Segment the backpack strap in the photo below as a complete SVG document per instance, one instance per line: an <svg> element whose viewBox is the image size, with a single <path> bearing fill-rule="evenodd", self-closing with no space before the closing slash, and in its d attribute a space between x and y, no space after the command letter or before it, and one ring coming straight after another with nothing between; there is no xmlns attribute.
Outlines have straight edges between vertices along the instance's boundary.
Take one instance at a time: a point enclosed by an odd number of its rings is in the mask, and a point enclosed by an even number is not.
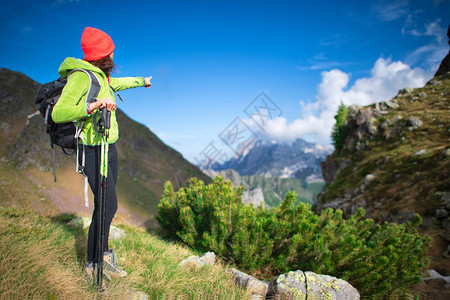
<svg viewBox="0 0 450 300"><path fill-rule="evenodd" d="M97 97L101 87L100 81L97 77L92 71L83 69L74 69L68 74L67 78L74 72L81 71L88 75L90 82L88 91L85 99L86 103L91 103L97 101L96 97ZM84 143L82 143L81 160L81 165L80 162L80 148L77 144L76 153L77 151L76 166L76 172L83 175L85 178L85 186L84 190L85 202L85 207L89 207L88 194L88 178L85 172L85 150ZM76 124L76 131L75 138L76 140L80 139L84 142L84 137L82 131L85 123L85 119L81 119L79 124Z"/></svg>
<svg viewBox="0 0 450 300"><path fill-rule="evenodd" d="M67 75L67 79L73 73L77 71L81 71L88 75L90 81L89 86L89 88L86 97L86 102L88 103L95 102L101 87L100 81L97 77L92 71L84 69L77 68L77 69L70 70L72 71Z"/></svg>
<svg viewBox="0 0 450 300"><path fill-rule="evenodd" d="M88 75L89 81L89 86L88 90L86 94L85 103L91 103L97 101L96 97L97 97L101 87L100 81L92 71L84 69L78 68L73 70L68 74L67 79L73 73L79 71L83 72ZM75 140L81 139L84 142L84 138L82 132L85 123L85 119L81 119L79 123L77 121L76 127ZM85 175L84 170L85 166L84 161L85 163L84 154L84 146L82 154L83 156L81 166L79 163L79 146L76 150L77 154L77 160L76 171L81 174Z"/></svg>

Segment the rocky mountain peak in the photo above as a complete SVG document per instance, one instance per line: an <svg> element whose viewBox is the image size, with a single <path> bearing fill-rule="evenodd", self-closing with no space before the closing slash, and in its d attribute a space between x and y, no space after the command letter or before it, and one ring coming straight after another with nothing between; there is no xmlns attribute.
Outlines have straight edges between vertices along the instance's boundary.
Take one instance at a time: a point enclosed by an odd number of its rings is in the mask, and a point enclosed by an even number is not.
<svg viewBox="0 0 450 300"><path fill-rule="evenodd" d="M210 166L213 170L217 170L231 169L236 170L240 175L251 176L281 177L284 178L293 177L306 180L309 176L321 178L320 169L320 162L331 152L330 148L325 147L298 139L291 144L283 143L273 143L266 141L260 140L244 152L240 153L227 162L221 165L217 164Z"/></svg>

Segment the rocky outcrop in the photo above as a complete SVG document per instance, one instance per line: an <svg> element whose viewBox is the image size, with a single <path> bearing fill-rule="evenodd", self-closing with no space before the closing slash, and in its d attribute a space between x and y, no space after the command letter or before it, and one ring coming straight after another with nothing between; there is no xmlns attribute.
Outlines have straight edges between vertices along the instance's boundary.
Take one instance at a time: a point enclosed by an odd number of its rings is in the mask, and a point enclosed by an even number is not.
<svg viewBox="0 0 450 300"><path fill-rule="evenodd" d="M348 166L352 163L351 159L347 159L345 158L340 160L336 160L331 156L327 156L326 160L325 161L321 163L322 168L323 176L324 179L326 184L328 184L334 180L336 176L340 171Z"/></svg>
<svg viewBox="0 0 450 300"><path fill-rule="evenodd" d="M364 107L357 105L353 105L348 108L348 119L346 127L346 136L343 150L350 151L359 151L364 150L368 145L371 138L378 137L382 137L387 140L389 139L401 137L405 130L412 131L422 126L423 122L419 118L411 117L405 121L401 115L390 118L381 118L382 116L387 115L390 111L398 108L399 106L397 99L400 95L409 95L415 90L407 88L400 91L398 95L393 99L389 101L382 101L370 106ZM323 168L327 166L322 163L323 176L329 178L326 172Z"/></svg>
<svg viewBox="0 0 450 300"><path fill-rule="evenodd" d="M412 135L423 127L424 123L420 116L415 115L405 116L404 112L399 109L399 101L413 103L426 103L431 97L422 89L403 88L392 100L384 101L364 107L356 105L348 106L348 117L345 130L345 137L342 149L328 156L321 164L322 172L326 185L323 193L318 196L317 208L319 211L327 208L342 209L346 215L354 213L357 207L365 207L368 217L372 211L382 208L381 203L376 201L369 203L364 199L364 194L370 184L375 178L376 169L369 173L363 174L364 180L360 185L335 196L333 200L322 201L327 191L327 187L338 178L341 171L347 168L353 168L352 173L358 169L355 157L362 160L363 151L370 151L374 141L378 141L382 147L396 147L405 140L406 135ZM386 213L387 221L408 221L412 212L399 212L396 217ZM432 155L425 149L419 148L413 152L413 156L423 156ZM377 161L374 169L390 163L391 156L385 156L383 161ZM435 78L428 84L441 85L443 81ZM449 155L445 154L448 148L442 150L448 160ZM442 101L434 103L435 107L441 105ZM444 123L437 126L445 127ZM429 112L425 109L424 113ZM423 131L422 135L427 134Z"/></svg>
<svg viewBox="0 0 450 300"><path fill-rule="evenodd" d="M250 275L231 267L228 271L233 278L236 285L248 291L252 294L252 300L273 299L299 300L306 299L355 300L360 299L360 294L355 288L346 281L327 275L321 275L310 272L304 272L299 270L280 275L270 282L261 281ZM205 265L205 261L211 262L211 258L216 256L211 252L207 252L203 257L195 256L188 257L179 264L184 265L188 262L201 266Z"/></svg>
<svg viewBox="0 0 450 300"><path fill-rule="evenodd" d="M344 299L359 299L360 296L357 290L348 283L340 279L326 275L319 275L312 272L305 272L299 270L278 276L272 283L267 297L270 299L296 299L331 299L335 300Z"/></svg>
<svg viewBox="0 0 450 300"><path fill-rule="evenodd" d="M448 276L450 269L450 195L450 149L448 135L450 131L449 105L450 75L447 56L441 67L440 73L421 88L404 88L391 100L365 106L348 106L348 117L342 140L342 147L335 150L321 165L324 179L326 183L322 193L318 196L315 211L319 213L326 208L341 209L346 217L354 213L360 207L366 211L365 217L370 218L379 223L388 222L403 223L416 220L416 213L420 215L422 223L419 229L422 234L430 235L433 239L429 253L430 268Z"/></svg>

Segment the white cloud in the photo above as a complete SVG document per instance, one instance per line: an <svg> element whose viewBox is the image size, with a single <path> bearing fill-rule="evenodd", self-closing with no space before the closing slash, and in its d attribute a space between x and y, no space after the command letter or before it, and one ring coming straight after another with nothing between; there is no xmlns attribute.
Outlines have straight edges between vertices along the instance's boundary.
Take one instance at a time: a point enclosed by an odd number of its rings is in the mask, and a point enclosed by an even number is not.
<svg viewBox="0 0 450 300"><path fill-rule="evenodd" d="M444 28L440 26L440 19L438 19L434 22L431 22L425 26L425 30L424 35L427 36L432 36L436 37L436 38L439 43L443 41L443 37L445 36L445 30Z"/></svg>
<svg viewBox="0 0 450 300"><path fill-rule="evenodd" d="M440 63L444 58L448 52L448 47L444 47L443 45L431 44L426 45L416 49L412 52L405 58L405 62L411 65L416 65L427 66L429 72L431 73L437 70Z"/></svg>
<svg viewBox="0 0 450 300"><path fill-rule="evenodd" d="M347 62L340 62L333 60L329 60L325 54L321 52L321 53L316 54L313 58L307 60L307 65L300 65L296 67L299 70L328 70L332 68L336 68L345 66L351 64Z"/></svg>
<svg viewBox="0 0 450 300"><path fill-rule="evenodd" d="M418 28L417 24L420 24L416 15L422 12L417 10L414 14L409 15L402 30L402 33L412 35L418 37L431 37L432 39L430 42L414 50L405 58L405 62L410 65L417 65L428 68L429 72L435 71L444 57L448 52L448 47L446 37L446 28L442 27L440 19L425 24L422 28Z"/></svg>
<svg viewBox="0 0 450 300"><path fill-rule="evenodd" d="M420 23L417 19L416 14L422 11L416 11L415 14L410 14L405 22L404 26L402 29L402 34L408 34L419 37L425 36L434 37L437 43L442 43L446 35L446 29L440 25L441 21L442 20L438 19L428 23L423 26L423 28L418 28L417 24Z"/></svg>
<svg viewBox="0 0 450 300"><path fill-rule="evenodd" d="M341 101L346 105L358 104L359 105L367 105L384 100L388 100L397 94L398 90L407 87L422 87L430 76L421 68L412 68L406 64L400 61L393 62L389 59L379 58L375 63L371 71L370 77L361 78L356 80L351 87L347 88L350 81L350 75L338 69L322 72L322 80L318 87L318 91L315 102L308 103L300 102L301 110L302 108L301 117L290 123L283 117L279 117L269 121L265 129L264 135L269 139L281 142L290 142L298 138L304 138L324 144L329 144L331 132L335 122L334 118Z"/></svg>
<svg viewBox="0 0 450 300"><path fill-rule="evenodd" d="M345 34L339 33L331 33L325 37L320 40L319 43L321 47L330 47L339 48L344 45L350 42L351 38Z"/></svg>
<svg viewBox="0 0 450 300"><path fill-rule="evenodd" d="M390 0L384 0L376 2L372 5L372 11L374 11L377 16L378 20L384 22L392 21L400 18L405 15L409 13L408 4L408 0L398 0L394 1Z"/></svg>
<svg viewBox="0 0 450 300"><path fill-rule="evenodd" d="M329 61L311 61L307 62L310 64L307 66L297 66L296 68L299 70L324 70L332 68L341 67L347 65L348 65L348 63L344 63L331 60Z"/></svg>

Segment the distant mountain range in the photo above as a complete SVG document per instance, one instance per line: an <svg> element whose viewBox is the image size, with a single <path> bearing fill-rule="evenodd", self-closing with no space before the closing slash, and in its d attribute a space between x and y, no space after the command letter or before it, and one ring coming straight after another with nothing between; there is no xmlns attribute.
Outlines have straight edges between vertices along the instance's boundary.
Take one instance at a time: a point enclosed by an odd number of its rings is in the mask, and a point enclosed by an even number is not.
<svg viewBox="0 0 450 300"><path fill-rule="evenodd" d="M315 197L323 186L324 182L321 172L321 163L332 151L331 147L326 147L305 141L300 138L290 144L284 143L275 143L259 140L239 153L230 160L222 164L214 162L205 162L199 167L212 178L218 174L231 181L236 185L244 185L246 191L243 201L257 205L263 203L267 206L277 206L290 190L295 190L300 196L301 201L315 203Z"/></svg>
<svg viewBox="0 0 450 300"><path fill-rule="evenodd" d="M295 178L310 182L322 179L321 169L320 164L333 149L331 148L308 142L302 139L298 139L291 144L283 143L275 143L259 140L242 152L238 154L230 160L222 164L213 163L201 165L201 169L211 169L215 171L230 169L237 171L240 175L249 176L258 176L284 178Z"/></svg>

